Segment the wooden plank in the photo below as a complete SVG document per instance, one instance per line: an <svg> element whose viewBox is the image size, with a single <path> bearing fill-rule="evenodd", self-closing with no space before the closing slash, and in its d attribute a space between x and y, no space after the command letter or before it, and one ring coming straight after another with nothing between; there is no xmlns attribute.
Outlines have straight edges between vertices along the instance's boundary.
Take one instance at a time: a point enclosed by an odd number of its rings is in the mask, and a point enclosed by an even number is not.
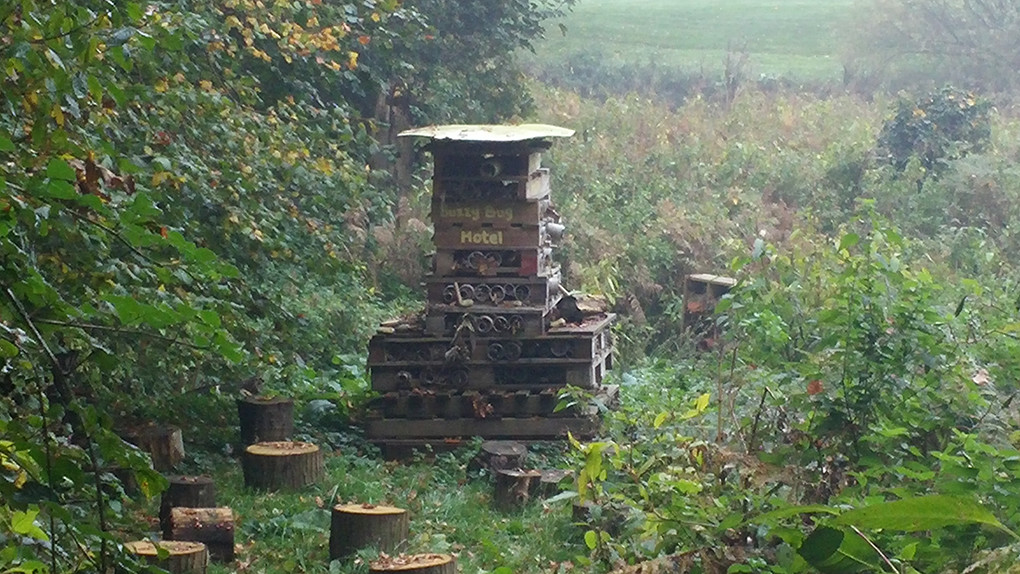
<svg viewBox="0 0 1020 574"><path fill-rule="evenodd" d="M557 220L548 209L550 204L548 198L535 201L497 201L472 201L462 202L446 201L438 198L432 202L431 218L436 228L444 228L456 225L476 225L487 224L496 228L506 228L515 225L539 225L544 219Z"/></svg>
<svg viewBox="0 0 1020 574"><path fill-rule="evenodd" d="M548 310L539 308L507 310L500 308L498 312L487 312L483 309L476 313L473 307L463 308L444 306L440 309L430 305L425 320L425 333L429 335L453 336L460 325L465 321L469 321L473 325L472 336L477 338L498 337L534 337L544 334L548 320Z"/></svg>
<svg viewBox="0 0 1020 574"><path fill-rule="evenodd" d="M366 421L365 427L366 435L369 439L390 439L479 437L491 439L536 439L565 437L568 432L577 437L589 437L597 434L601 422L593 417L559 418L527 417L525 418L445 419L413 420L399 419L382 419Z"/></svg>
<svg viewBox="0 0 1020 574"><path fill-rule="evenodd" d="M441 230L437 228L433 236L433 241L437 249L489 249L512 248L539 248L549 243L544 224L528 226L513 226L505 228L492 227L485 224L477 225L467 225L455 224Z"/></svg>
<svg viewBox="0 0 1020 574"><path fill-rule="evenodd" d="M549 169L541 168L524 178L447 177L433 177L433 197L445 201L493 201L538 200L548 197L551 190Z"/></svg>

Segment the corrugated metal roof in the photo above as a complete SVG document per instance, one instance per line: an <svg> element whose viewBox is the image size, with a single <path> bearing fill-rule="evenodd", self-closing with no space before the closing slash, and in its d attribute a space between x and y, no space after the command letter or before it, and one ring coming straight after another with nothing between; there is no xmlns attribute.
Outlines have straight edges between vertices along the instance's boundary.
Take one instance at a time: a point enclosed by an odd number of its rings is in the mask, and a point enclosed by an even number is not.
<svg viewBox="0 0 1020 574"><path fill-rule="evenodd" d="M400 138L413 136L430 138L434 140L439 140L473 142L516 142L555 137L571 137L575 130L544 124L497 125L480 125L460 124L431 126L407 130L399 134Z"/></svg>

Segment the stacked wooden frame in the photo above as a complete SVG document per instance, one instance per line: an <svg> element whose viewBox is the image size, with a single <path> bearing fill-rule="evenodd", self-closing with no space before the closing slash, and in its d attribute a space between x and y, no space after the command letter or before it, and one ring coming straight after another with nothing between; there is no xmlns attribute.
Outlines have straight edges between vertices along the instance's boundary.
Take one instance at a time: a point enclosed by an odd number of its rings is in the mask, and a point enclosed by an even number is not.
<svg viewBox="0 0 1020 574"><path fill-rule="evenodd" d="M487 438L546 439L564 437L568 431L580 436L591 435L598 427L598 417L585 406L556 409L563 389L570 385L597 394L604 391L602 380L612 360L611 314L595 314L567 323L556 308L566 291L560 286L561 272L552 255L564 229L550 201L550 173L541 166L541 153L550 146L549 138L569 136L572 131L550 126L443 126L413 130L401 135L429 137L434 162L432 210L435 250L432 273L426 279L427 306L420 319L389 322L370 340L368 364L373 389L382 395L373 404L365 429L370 440L387 445L431 443L475 436Z"/></svg>

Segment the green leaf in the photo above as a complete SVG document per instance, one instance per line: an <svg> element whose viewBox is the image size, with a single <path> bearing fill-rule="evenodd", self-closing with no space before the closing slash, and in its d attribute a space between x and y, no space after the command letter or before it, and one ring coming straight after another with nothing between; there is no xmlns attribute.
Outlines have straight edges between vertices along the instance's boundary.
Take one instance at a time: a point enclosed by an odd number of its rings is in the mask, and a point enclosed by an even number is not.
<svg viewBox="0 0 1020 574"><path fill-rule="evenodd" d="M664 423L667 418L669 414L668 412L660 412L655 418L653 422L653 427L657 429Z"/></svg>
<svg viewBox="0 0 1020 574"><path fill-rule="evenodd" d="M17 346L10 342L4 339L0 339L0 359L8 359L13 357L17 355L19 351Z"/></svg>
<svg viewBox="0 0 1020 574"><path fill-rule="evenodd" d="M905 532L916 532L957 525L980 524L993 527L1009 534L1015 538L1020 538L999 521L994 515L971 498L943 495L931 495L875 504L845 512L836 519L835 523L841 525L853 525L859 528L874 529L884 529Z"/></svg>
<svg viewBox="0 0 1020 574"><path fill-rule="evenodd" d="M598 541L598 537L597 533L593 530L587 530L584 535L584 540L586 545L589 549L593 550L597 547Z"/></svg>
<svg viewBox="0 0 1020 574"><path fill-rule="evenodd" d="M76 174L74 169L64 160L57 158L53 158L47 163L46 176L52 179L57 179L71 182L76 181Z"/></svg>
<svg viewBox="0 0 1020 574"><path fill-rule="evenodd" d="M860 536L834 528L823 526L818 528L805 539L798 552L809 564L824 574L850 574L867 571L880 570L878 563L880 558L872 547Z"/></svg>
<svg viewBox="0 0 1020 574"><path fill-rule="evenodd" d="M859 243L860 239L859 235L852 233L848 233L841 238L839 244L838 251L848 250L853 247Z"/></svg>
<svg viewBox="0 0 1020 574"><path fill-rule="evenodd" d="M11 518L11 529L14 533L24 535L40 541L47 541L50 539L45 532L35 524L35 519L40 510L31 508L25 511L14 511Z"/></svg>
<svg viewBox="0 0 1020 574"><path fill-rule="evenodd" d="M15 147L11 139L0 133L0 152L10 152L15 150Z"/></svg>

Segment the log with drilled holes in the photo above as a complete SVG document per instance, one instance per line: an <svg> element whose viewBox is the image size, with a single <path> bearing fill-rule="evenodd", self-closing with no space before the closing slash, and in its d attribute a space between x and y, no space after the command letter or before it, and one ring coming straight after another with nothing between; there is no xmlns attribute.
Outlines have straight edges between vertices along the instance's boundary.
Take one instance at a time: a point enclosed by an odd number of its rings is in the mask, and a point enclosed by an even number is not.
<svg viewBox="0 0 1020 574"><path fill-rule="evenodd" d="M208 553L205 545L198 542L176 541L166 541L154 542L146 540L128 542L124 546L127 551L141 557L147 562L174 574L203 574L207 571L208 559ZM158 547L164 549L168 554L165 559L158 559Z"/></svg>
<svg viewBox="0 0 1020 574"><path fill-rule="evenodd" d="M239 419L241 441L244 446L259 442L288 440L293 433L294 420L293 411L293 400L279 397L243 397L236 400Z"/></svg>
<svg viewBox="0 0 1020 574"><path fill-rule="evenodd" d="M458 572L455 559L452 555L444 554L419 554L415 555L402 555L391 557L385 556L370 564L370 573L400 572L422 574L454 574Z"/></svg>
<svg viewBox="0 0 1020 574"><path fill-rule="evenodd" d="M324 476L324 461L323 454L319 447L310 443L278 441L257 443L246 447L242 460L242 466L245 484L251 488L268 490L300 488L321 480Z"/></svg>
<svg viewBox="0 0 1020 574"><path fill-rule="evenodd" d="M409 534L409 517L407 511L396 507L366 504L340 504L332 508L329 547L330 560L334 560L349 556L364 548L375 548L381 552L390 553L399 548L406 540Z"/></svg>
<svg viewBox="0 0 1020 574"><path fill-rule="evenodd" d="M202 542L207 546L211 559L220 562L229 562L234 560L234 516L231 508L199 508L177 507L171 509L166 528L163 533L165 539L172 540Z"/></svg>
<svg viewBox="0 0 1020 574"><path fill-rule="evenodd" d="M177 507L208 508L216 506L215 484L212 478L207 476L167 476L169 483L168 489L162 493L159 515L161 531L167 532L168 522L171 509Z"/></svg>
<svg viewBox="0 0 1020 574"><path fill-rule="evenodd" d="M541 477L541 472L534 470L508 469L495 470L495 482L493 494L493 502L495 507L501 510L509 510L521 507L530 499L533 483L537 483Z"/></svg>

